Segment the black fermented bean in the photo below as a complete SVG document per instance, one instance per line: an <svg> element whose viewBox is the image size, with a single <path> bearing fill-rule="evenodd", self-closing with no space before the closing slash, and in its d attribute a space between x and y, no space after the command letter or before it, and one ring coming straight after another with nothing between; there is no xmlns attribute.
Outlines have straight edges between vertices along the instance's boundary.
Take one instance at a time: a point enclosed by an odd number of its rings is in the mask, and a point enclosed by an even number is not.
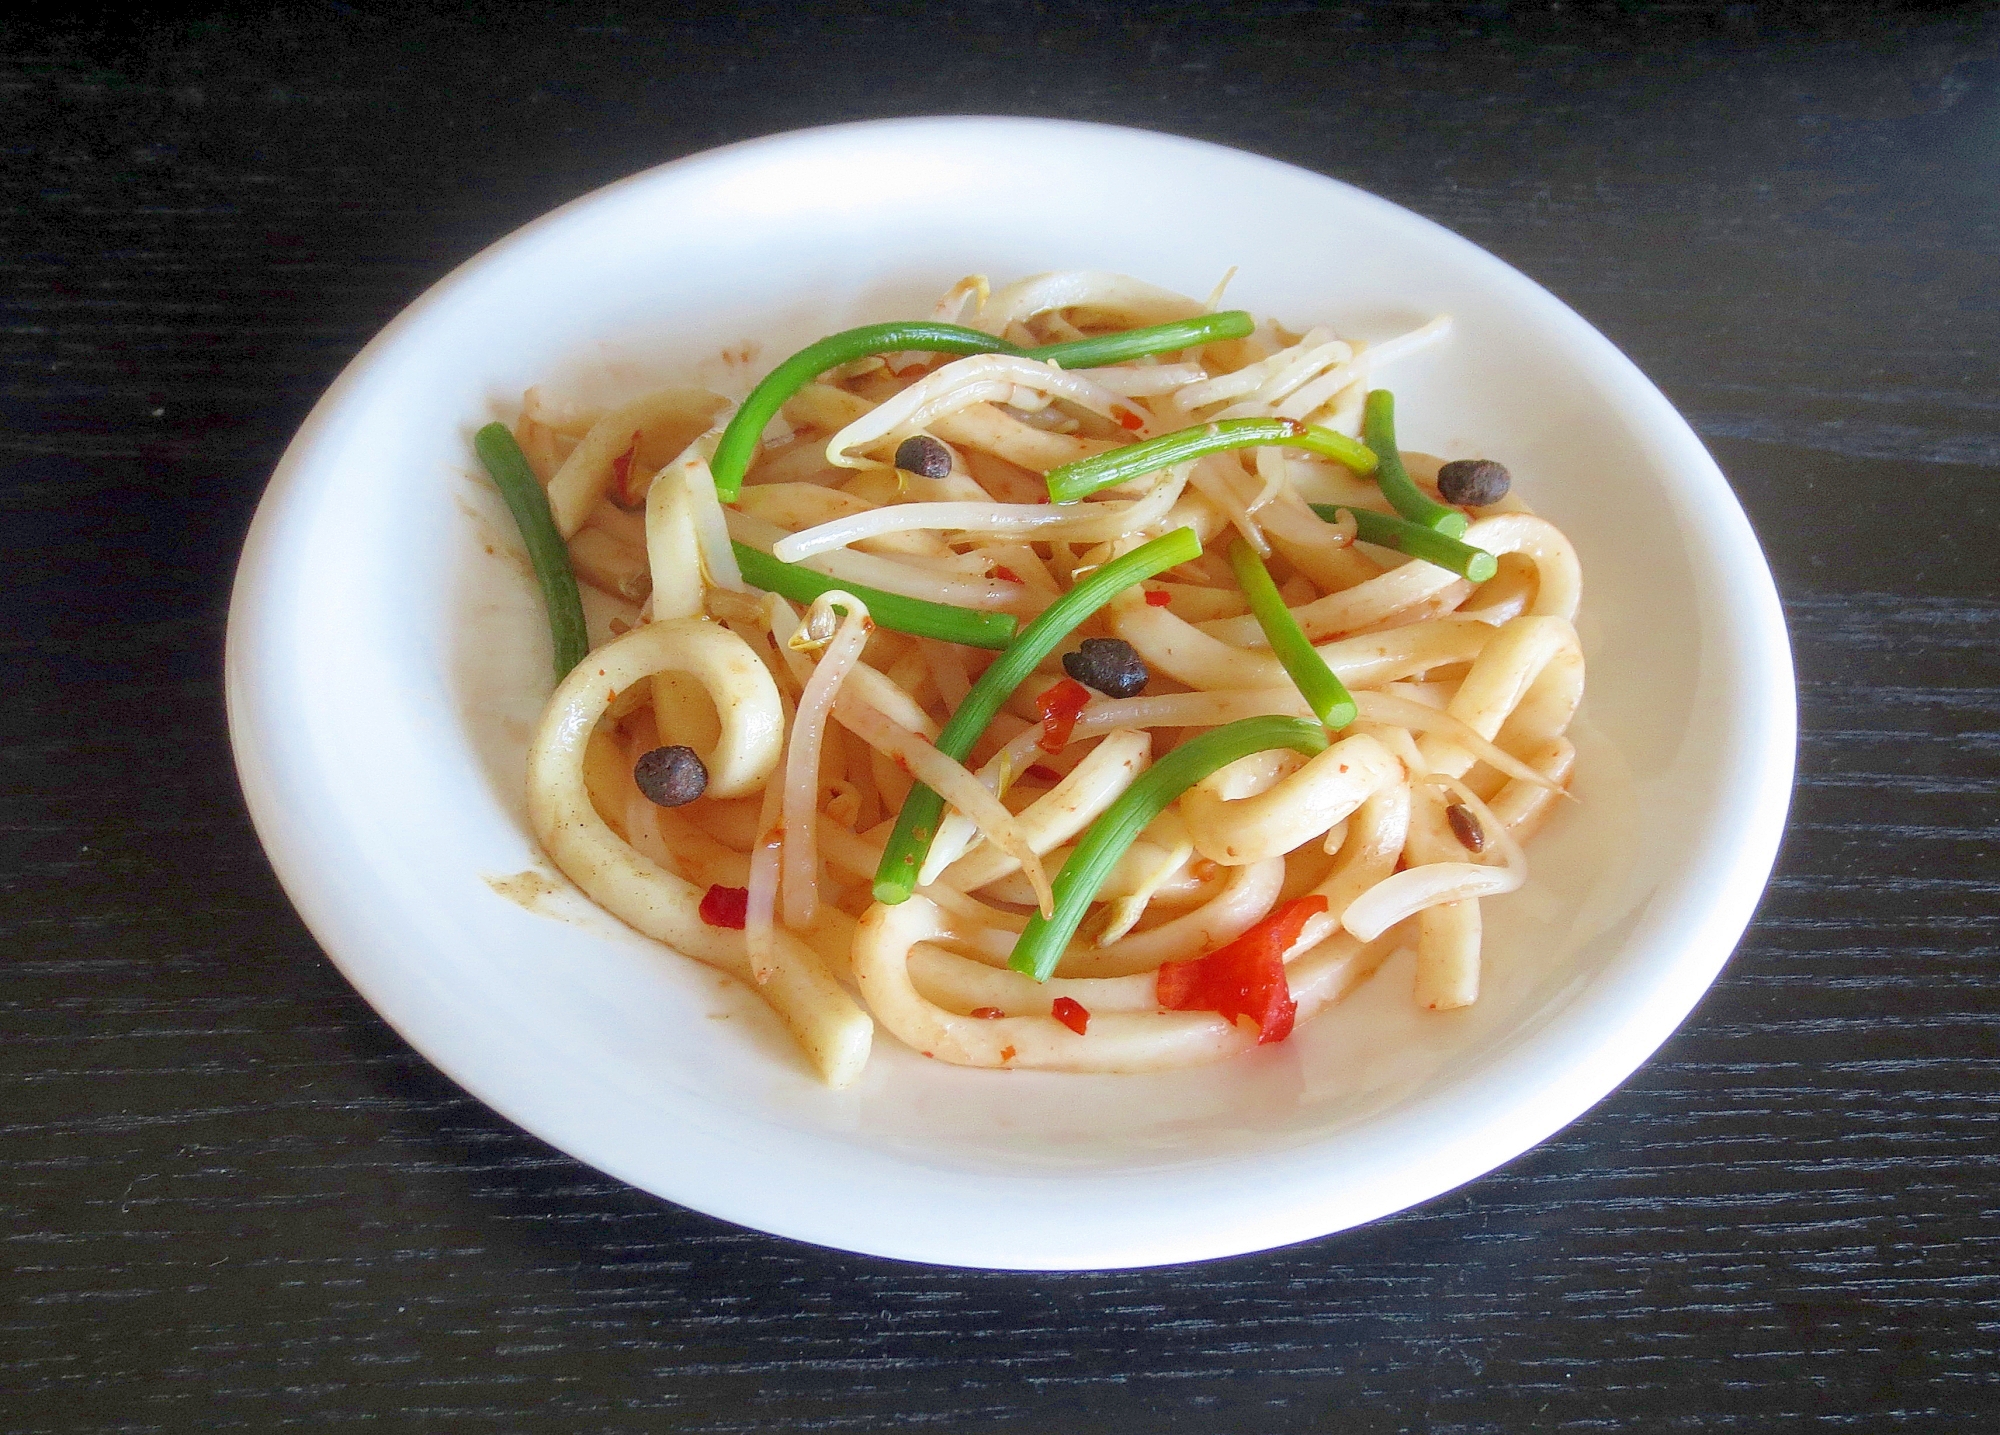
<svg viewBox="0 0 2000 1435"><path fill-rule="evenodd" d="M1138 695L1146 686L1150 675L1145 663L1129 643L1118 638L1088 638L1083 640L1080 650L1063 655L1062 665L1071 678L1112 698L1126 698Z"/></svg>
<svg viewBox="0 0 2000 1435"><path fill-rule="evenodd" d="M1440 494L1447 502L1474 507L1490 505L1505 497L1511 485L1510 475L1503 465L1487 459L1449 461L1439 469L1437 481Z"/></svg>
<svg viewBox="0 0 2000 1435"><path fill-rule="evenodd" d="M663 807L678 807L701 797L709 781L705 765L692 748L679 745L657 747L643 754L635 763L634 778L642 793L652 802Z"/></svg>
<svg viewBox="0 0 2000 1435"><path fill-rule="evenodd" d="M905 440L898 446L893 460L896 467L929 479L940 479L949 475L952 469L952 454L945 444L929 435L919 434Z"/></svg>
<svg viewBox="0 0 2000 1435"><path fill-rule="evenodd" d="M1445 808L1445 815L1453 833L1462 845L1471 852L1476 854L1482 852L1486 845L1486 836L1478 817L1463 803L1452 803Z"/></svg>

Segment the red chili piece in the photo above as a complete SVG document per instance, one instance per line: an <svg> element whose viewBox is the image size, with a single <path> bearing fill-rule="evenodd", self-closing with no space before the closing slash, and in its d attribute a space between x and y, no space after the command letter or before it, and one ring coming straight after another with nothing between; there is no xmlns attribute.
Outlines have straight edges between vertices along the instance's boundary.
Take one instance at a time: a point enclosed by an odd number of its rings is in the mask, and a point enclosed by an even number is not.
<svg viewBox="0 0 2000 1435"><path fill-rule="evenodd" d="M1083 685L1072 679L1064 679L1044 692L1037 700L1037 710L1041 719L1043 731L1037 745L1044 751L1052 754L1061 752L1067 745L1078 717L1090 699L1090 693Z"/></svg>
<svg viewBox="0 0 2000 1435"><path fill-rule="evenodd" d="M1024 581L1017 573L1005 566L996 565L991 572L992 577L1005 581L1019 584Z"/></svg>
<svg viewBox="0 0 2000 1435"><path fill-rule="evenodd" d="M967 1013L969 1017L989 1020L1002 1018L1006 1015L1002 1009L990 1006L982 1006L973 1009Z"/></svg>
<svg viewBox="0 0 2000 1435"><path fill-rule="evenodd" d="M1283 958L1311 917L1328 909L1325 895L1315 894L1292 901L1226 945L1193 961L1163 963L1158 972L1158 1002L1168 1010L1212 1010L1231 1020L1247 1015L1259 1024L1259 1045L1284 1040L1293 1030L1297 1003L1289 992Z"/></svg>
<svg viewBox="0 0 2000 1435"><path fill-rule="evenodd" d="M704 922L712 926L741 930L746 926L748 892L747 888L725 886L717 884L708 888L699 905L699 914Z"/></svg>
<svg viewBox="0 0 2000 1435"><path fill-rule="evenodd" d="M1050 1015L1080 1036L1086 1034L1090 1016L1088 1010L1075 1000L1067 997L1056 997L1052 1003Z"/></svg>
<svg viewBox="0 0 2000 1435"><path fill-rule="evenodd" d="M642 435L639 431L634 431L631 443L624 452L612 460L611 467L613 492L619 505L628 509L635 508L644 500L631 492L629 484L630 473Z"/></svg>
<svg viewBox="0 0 2000 1435"><path fill-rule="evenodd" d="M1145 601L1149 606L1160 607L1167 607L1171 600L1170 595L1164 591L1154 590L1146 590L1145 595Z"/></svg>
<svg viewBox="0 0 2000 1435"><path fill-rule="evenodd" d="M1136 431L1142 427L1145 421L1142 415L1128 409L1120 409L1118 413L1118 421L1121 427L1129 431Z"/></svg>

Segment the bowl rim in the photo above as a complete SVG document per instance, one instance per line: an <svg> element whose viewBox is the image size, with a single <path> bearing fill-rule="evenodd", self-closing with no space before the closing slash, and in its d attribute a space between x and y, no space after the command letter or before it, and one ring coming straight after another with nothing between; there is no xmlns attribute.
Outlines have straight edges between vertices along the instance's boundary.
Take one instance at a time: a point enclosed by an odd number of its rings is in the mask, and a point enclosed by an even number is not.
<svg viewBox="0 0 2000 1435"><path fill-rule="evenodd" d="M1773 578L1729 484L1687 424L1629 359L1561 300L1471 241L1415 213L1329 176L1228 146L1151 131L1073 121L973 115L867 120L746 139L654 166L579 196L489 244L434 283L366 344L313 407L275 469L243 544L230 604L225 651L225 685L230 735L246 805L281 885L330 960L405 1040L480 1101L581 1161L680 1204L775 1234L863 1254L964 1266L1019 1269L1125 1268L1218 1258L1267 1249L1357 1226L1445 1193L1535 1146L1611 1093L1656 1051L1706 993L1746 928L1776 859L1792 786L1797 717L1790 648ZM1623 399L1645 418L1644 432L1673 446L1683 482L1693 485L1718 526L1709 534L1733 559L1711 573L1738 620L1713 634L1732 673L1782 674L1783 681L1735 684L1727 760L1739 778L1736 801L1697 854L1713 895L1681 939L1681 959L1645 982L1644 1000L1626 1000L1620 1018L1552 1066L1523 1041L1480 1072L1485 1094L1446 1088L1399 1108L1447 1134L1434 1151L1347 1193L1335 1218L1326 1203L1301 1195L1260 1218L1219 1233L1143 1231L1121 1244L1039 1246L1019 1239L972 1246L914 1221L902 1232L879 1227L857 1242L822 1212L743 1201L712 1184L663 1184L656 1169L619 1150L602 1126L561 1119L570 1090L533 1096L500 1074L359 956L355 925L318 873L323 844L281 796L306 756L280 736L273 597L281 591L285 547L296 539L317 456L355 414L370 374L466 284L556 227L639 188L809 145L930 135L949 129L1079 142L1162 145L1234 164L1253 163L1344 190L1348 202L1391 210L1399 222L1423 226L1595 350ZM1066 1196L1125 1190L1125 1178L1099 1175L1061 1183ZM1302 1184L1312 1177L1310 1161L1276 1163Z"/></svg>

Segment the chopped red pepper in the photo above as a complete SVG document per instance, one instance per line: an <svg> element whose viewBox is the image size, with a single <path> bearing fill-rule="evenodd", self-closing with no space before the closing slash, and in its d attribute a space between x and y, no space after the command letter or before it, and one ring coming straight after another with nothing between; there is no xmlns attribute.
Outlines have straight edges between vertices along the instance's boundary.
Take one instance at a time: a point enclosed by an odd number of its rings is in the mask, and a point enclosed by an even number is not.
<svg viewBox="0 0 2000 1435"><path fill-rule="evenodd" d="M1145 421L1142 415L1128 409L1120 409L1117 414L1117 419L1121 427L1129 431L1135 431L1141 428Z"/></svg>
<svg viewBox="0 0 2000 1435"><path fill-rule="evenodd" d="M709 886L700 903L699 914L704 922L712 926L742 930L746 926L748 892L747 888L718 885Z"/></svg>
<svg viewBox="0 0 2000 1435"><path fill-rule="evenodd" d="M1167 607L1172 599L1168 593L1158 590L1146 590L1145 595L1145 601L1149 606L1160 607Z"/></svg>
<svg viewBox="0 0 2000 1435"><path fill-rule="evenodd" d="M1002 1009L991 1006L980 1006L968 1012L969 1017L981 1019L1001 1019L1006 1015Z"/></svg>
<svg viewBox="0 0 2000 1435"><path fill-rule="evenodd" d="M1077 718L1090 700L1089 690L1073 679L1065 679L1046 690L1037 700L1037 710L1042 722L1043 732L1037 744L1044 752L1059 753L1067 746Z"/></svg>
<svg viewBox="0 0 2000 1435"><path fill-rule="evenodd" d="M1326 896L1316 893L1289 903L1223 947L1192 961L1162 963L1157 975L1159 1005L1170 1010L1213 1010L1230 1020L1247 1015L1259 1024L1259 1045L1283 1040L1292 1032L1297 1006L1289 991L1283 958L1311 917L1328 909Z"/></svg>
<svg viewBox="0 0 2000 1435"><path fill-rule="evenodd" d="M1018 584L1024 581L1016 572L1006 566L996 565L991 571L991 576L1001 580Z"/></svg>
<svg viewBox="0 0 2000 1435"><path fill-rule="evenodd" d="M627 509L638 508L644 501L643 495L634 495L630 488L630 474L642 435L640 431L634 431L631 443L624 452L612 460L611 466L613 499L618 505Z"/></svg>
<svg viewBox="0 0 2000 1435"><path fill-rule="evenodd" d="M1090 1016L1089 1011L1071 997L1057 997L1052 1001L1051 1016L1079 1035L1086 1034Z"/></svg>

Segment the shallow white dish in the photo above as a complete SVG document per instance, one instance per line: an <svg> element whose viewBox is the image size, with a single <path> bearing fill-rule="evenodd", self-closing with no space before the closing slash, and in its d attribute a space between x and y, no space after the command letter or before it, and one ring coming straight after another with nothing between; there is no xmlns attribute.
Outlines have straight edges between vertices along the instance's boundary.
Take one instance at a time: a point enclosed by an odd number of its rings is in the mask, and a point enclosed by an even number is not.
<svg viewBox="0 0 2000 1435"><path fill-rule="evenodd" d="M440 282L370 343L316 407L276 471L243 551L230 617L226 685L239 771L257 828L285 888L340 970L412 1044L480 1099L568 1153L649 1191L746 1226L851 1251L961 1265L1022 1268L1132 1267L1249 1252L1351 1227L1446 1191L1527 1150L1612 1090L1667 1037L1711 982L1744 928L1774 860L1790 789L1795 725L1790 655L1770 574L1729 487L1682 419L1614 347L1543 289L1467 242L1397 207L1315 174L1193 141L1103 127L1022 120L942 119L845 126L759 140L679 161L589 195L501 241ZM1525 498L1569 533L1583 558L1588 678L1575 806L1532 845L1530 887L1489 906L1486 991L1469 1012L1417 1013L1399 962L1288 1042L1220 1066L1142 1078L974 1072L923 1060L881 1032L865 1079L845 1093L824 1089L753 994L640 938L556 883L528 832L520 786L526 735L549 687L547 632L503 510L473 463L469 435L535 384L612 399L664 382L704 382L734 395L799 344L854 323L919 314L960 275L1107 267L1200 296L1233 264L1229 304L1373 338L1449 312L1453 338L1392 372L1406 447L1508 462Z"/></svg>

